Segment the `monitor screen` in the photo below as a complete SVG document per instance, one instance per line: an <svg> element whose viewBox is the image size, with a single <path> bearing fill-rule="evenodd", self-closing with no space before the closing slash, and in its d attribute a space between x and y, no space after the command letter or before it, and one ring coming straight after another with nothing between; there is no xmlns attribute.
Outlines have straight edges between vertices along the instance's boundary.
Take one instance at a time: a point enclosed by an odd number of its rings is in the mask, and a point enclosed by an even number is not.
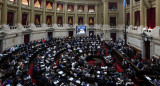
<svg viewBox="0 0 160 86"><path fill-rule="evenodd" d="M76 29L76 33L79 34L86 34L86 26L77 26Z"/></svg>

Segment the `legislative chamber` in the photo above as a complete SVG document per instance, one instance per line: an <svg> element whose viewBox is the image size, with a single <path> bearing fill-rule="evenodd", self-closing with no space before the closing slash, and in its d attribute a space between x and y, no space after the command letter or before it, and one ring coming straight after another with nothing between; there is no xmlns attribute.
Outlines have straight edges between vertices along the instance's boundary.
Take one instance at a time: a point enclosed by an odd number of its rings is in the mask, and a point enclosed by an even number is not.
<svg viewBox="0 0 160 86"><path fill-rule="evenodd" d="M160 86L160 0L0 0L0 86Z"/></svg>

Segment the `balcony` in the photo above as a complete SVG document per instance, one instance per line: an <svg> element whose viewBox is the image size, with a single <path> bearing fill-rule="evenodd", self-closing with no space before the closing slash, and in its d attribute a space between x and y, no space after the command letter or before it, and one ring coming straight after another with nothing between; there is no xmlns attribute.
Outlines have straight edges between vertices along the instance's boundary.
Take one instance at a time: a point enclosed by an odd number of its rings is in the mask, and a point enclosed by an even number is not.
<svg viewBox="0 0 160 86"><path fill-rule="evenodd" d="M46 7L46 11L53 11L53 9L47 9Z"/></svg>
<svg viewBox="0 0 160 86"><path fill-rule="evenodd" d="M109 9L109 13L118 13L118 10L116 9Z"/></svg>
<svg viewBox="0 0 160 86"><path fill-rule="evenodd" d="M42 10L42 7L35 7L36 10Z"/></svg>
<svg viewBox="0 0 160 86"><path fill-rule="evenodd" d="M110 29L117 29L117 27L115 26L110 26Z"/></svg>
<svg viewBox="0 0 160 86"><path fill-rule="evenodd" d="M109 9L109 11L117 11L117 9Z"/></svg>
<svg viewBox="0 0 160 86"><path fill-rule="evenodd" d="M30 28L30 26L28 25L24 25L22 26L26 29Z"/></svg>
<svg viewBox="0 0 160 86"><path fill-rule="evenodd" d="M14 1L8 0L8 4L16 5L16 2Z"/></svg>
<svg viewBox="0 0 160 86"><path fill-rule="evenodd" d="M73 27L73 25L69 24L68 23L68 27Z"/></svg>
<svg viewBox="0 0 160 86"><path fill-rule="evenodd" d="M41 25L36 25L35 24L36 28L39 28L43 26Z"/></svg>
<svg viewBox="0 0 160 86"><path fill-rule="evenodd" d="M59 13L64 13L64 11L62 10L56 10L58 14Z"/></svg>
<svg viewBox="0 0 160 86"><path fill-rule="evenodd" d="M28 7L32 7L30 5L22 4L22 7L24 8Z"/></svg>
<svg viewBox="0 0 160 86"><path fill-rule="evenodd" d="M17 26L9 26L10 30L14 30L17 29Z"/></svg>
<svg viewBox="0 0 160 86"><path fill-rule="evenodd" d="M63 27L63 24L57 24L58 27Z"/></svg>
<svg viewBox="0 0 160 86"><path fill-rule="evenodd" d="M89 25L90 28L93 28L95 26L93 25Z"/></svg>
<svg viewBox="0 0 160 86"><path fill-rule="evenodd" d="M47 25L47 27L51 27L50 28L54 26L52 25Z"/></svg>

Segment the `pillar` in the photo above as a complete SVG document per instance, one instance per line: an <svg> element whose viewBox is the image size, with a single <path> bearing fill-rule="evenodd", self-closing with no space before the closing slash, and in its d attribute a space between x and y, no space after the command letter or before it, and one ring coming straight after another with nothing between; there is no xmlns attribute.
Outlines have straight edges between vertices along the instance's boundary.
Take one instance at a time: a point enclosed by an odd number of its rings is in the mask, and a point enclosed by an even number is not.
<svg viewBox="0 0 160 86"><path fill-rule="evenodd" d="M76 3L74 6L75 10L74 8L75 15L75 19L74 17L75 21L74 20L75 24L76 26L78 23L78 19L77 14L78 10L77 12L78 8L77 9L78 5Z"/></svg>
<svg viewBox="0 0 160 86"><path fill-rule="evenodd" d="M57 2L54 2L54 6L53 4L54 8L54 24L58 23L57 22L56 20L57 20L56 16L57 6Z"/></svg>
<svg viewBox="0 0 160 86"><path fill-rule="evenodd" d="M65 11L64 20L64 24L68 25L66 24L68 24L67 19L67 3L64 3L64 13Z"/></svg>
<svg viewBox="0 0 160 86"><path fill-rule="evenodd" d="M156 0L156 26L160 26L160 0Z"/></svg>
<svg viewBox="0 0 160 86"><path fill-rule="evenodd" d="M34 12L34 0L30 0L31 2L30 1L31 5L31 20L30 18L31 24L34 24L34 15L35 17Z"/></svg>
<svg viewBox="0 0 160 86"><path fill-rule="evenodd" d="M96 19L95 24L98 24L98 5L95 5L95 12L96 14L95 21Z"/></svg>
<svg viewBox="0 0 160 86"><path fill-rule="evenodd" d="M3 4L4 2L3 7L3 9L2 13L3 11L2 16L3 16L2 19L2 24L6 25L7 23L7 8L8 0L3 0Z"/></svg>
<svg viewBox="0 0 160 86"><path fill-rule="evenodd" d="M89 23L87 22L88 18L87 16L88 10L88 4L85 4L84 9L85 15L84 20L84 24L87 25Z"/></svg>
<svg viewBox="0 0 160 86"><path fill-rule="evenodd" d="M21 9L22 5L22 1L20 0L18 0L17 4L18 2L18 12L17 23L20 24L21 24L22 18L22 10Z"/></svg>
<svg viewBox="0 0 160 86"><path fill-rule="evenodd" d="M46 24L46 11L45 13L46 9L46 0L43 0L42 4L43 8L43 17L42 15L43 19L42 17L43 21L43 24Z"/></svg>
<svg viewBox="0 0 160 86"><path fill-rule="evenodd" d="M145 8L144 10L144 4L142 0L140 0L140 26L144 27L145 25L145 21L144 21L145 19L144 16L145 18L144 13Z"/></svg>
<svg viewBox="0 0 160 86"><path fill-rule="evenodd" d="M130 0L130 25L133 26L134 25L133 20L133 10L132 5L133 7L133 0ZM141 0L141 1L142 1L143 0Z"/></svg>
<svg viewBox="0 0 160 86"><path fill-rule="evenodd" d="M103 2L103 10L104 8L103 13L104 25L109 25L109 19L108 15L109 17L108 12L108 2L105 0Z"/></svg>

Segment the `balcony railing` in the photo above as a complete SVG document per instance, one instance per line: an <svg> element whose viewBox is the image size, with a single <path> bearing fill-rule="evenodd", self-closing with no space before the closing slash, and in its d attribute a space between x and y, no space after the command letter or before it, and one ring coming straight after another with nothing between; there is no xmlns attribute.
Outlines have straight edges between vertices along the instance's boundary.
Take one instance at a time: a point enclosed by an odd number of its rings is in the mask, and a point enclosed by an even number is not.
<svg viewBox="0 0 160 86"><path fill-rule="evenodd" d="M22 7L30 7L30 5L28 5L22 4Z"/></svg>
<svg viewBox="0 0 160 86"><path fill-rule="evenodd" d="M117 9L109 9L109 11L117 11Z"/></svg>
<svg viewBox="0 0 160 86"><path fill-rule="evenodd" d="M10 30L14 30L17 29L17 26L9 26Z"/></svg>
<svg viewBox="0 0 160 86"><path fill-rule="evenodd" d="M13 1L8 0L8 4L17 4L15 3L17 2Z"/></svg>
<svg viewBox="0 0 160 86"><path fill-rule="evenodd" d="M47 9L46 7L46 11L53 11L53 7L52 9Z"/></svg>
<svg viewBox="0 0 160 86"><path fill-rule="evenodd" d="M68 25L69 27L73 27L73 25L69 24Z"/></svg>
<svg viewBox="0 0 160 86"><path fill-rule="evenodd" d="M30 28L30 26L28 25L24 25L22 26L26 29Z"/></svg>
<svg viewBox="0 0 160 86"><path fill-rule="evenodd" d="M63 27L63 24L58 24L57 23L58 27Z"/></svg>
<svg viewBox="0 0 160 86"><path fill-rule="evenodd" d="M35 7L35 9L39 9L38 10L42 9L42 7Z"/></svg>
<svg viewBox="0 0 160 86"><path fill-rule="evenodd" d="M47 25L47 27L53 27L53 25Z"/></svg>
<svg viewBox="0 0 160 86"><path fill-rule="evenodd" d="M133 27L130 29L134 30L137 30L138 28L138 26Z"/></svg>
<svg viewBox="0 0 160 86"><path fill-rule="evenodd" d="M36 28L42 27L42 25L36 25L35 24Z"/></svg>
<svg viewBox="0 0 160 86"><path fill-rule="evenodd" d="M94 27L94 25L89 25L89 27Z"/></svg>
<svg viewBox="0 0 160 86"><path fill-rule="evenodd" d="M147 29L146 32L151 33L152 31L152 29Z"/></svg>
<svg viewBox="0 0 160 86"><path fill-rule="evenodd" d="M110 29L116 29L116 26L110 26Z"/></svg>

